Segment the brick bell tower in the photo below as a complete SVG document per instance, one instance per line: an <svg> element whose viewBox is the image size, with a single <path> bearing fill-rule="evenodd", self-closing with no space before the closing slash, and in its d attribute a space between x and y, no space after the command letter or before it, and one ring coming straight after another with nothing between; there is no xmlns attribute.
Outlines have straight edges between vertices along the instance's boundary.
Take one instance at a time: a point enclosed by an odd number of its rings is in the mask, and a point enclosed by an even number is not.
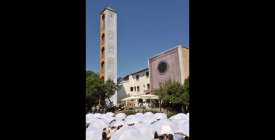
<svg viewBox="0 0 275 140"><path fill-rule="evenodd" d="M113 83L117 83L117 12L113 9L109 7L107 7L101 12L100 17L100 73L100 77L104 79L106 82L109 78L115 82ZM117 105L117 90L114 95L110 98L114 105Z"/></svg>

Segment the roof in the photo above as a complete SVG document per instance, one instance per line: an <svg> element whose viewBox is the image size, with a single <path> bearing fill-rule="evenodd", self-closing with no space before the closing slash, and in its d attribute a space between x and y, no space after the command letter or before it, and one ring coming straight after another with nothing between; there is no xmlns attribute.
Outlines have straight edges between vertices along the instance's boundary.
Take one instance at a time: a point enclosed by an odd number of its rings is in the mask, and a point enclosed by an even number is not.
<svg viewBox="0 0 275 140"><path fill-rule="evenodd" d="M182 45L179 45L175 47L160 53L154 56L149 58L148 60L149 60L158 56L162 54L164 54L168 52L178 48L179 47L185 48L188 49L190 49Z"/></svg>
<svg viewBox="0 0 275 140"><path fill-rule="evenodd" d="M132 75L145 71L149 69L147 68L144 69L133 73L131 73L122 78L124 79L130 75Z"/></svg>
<svg viewBox="0 0 275 140"><path fill-rule="evenodd" d="M149 69L147 68L144 69L130 74L128 75L133 75L147 70Z"/></svg>
<svg viewBox="0 0 275 140"><path fill-rule="evenodd" d="M108 7L108 6L104 8L100 14L102 14L105 10L109 10L114 12L117 13L115 10L110 7Z"/></svg>

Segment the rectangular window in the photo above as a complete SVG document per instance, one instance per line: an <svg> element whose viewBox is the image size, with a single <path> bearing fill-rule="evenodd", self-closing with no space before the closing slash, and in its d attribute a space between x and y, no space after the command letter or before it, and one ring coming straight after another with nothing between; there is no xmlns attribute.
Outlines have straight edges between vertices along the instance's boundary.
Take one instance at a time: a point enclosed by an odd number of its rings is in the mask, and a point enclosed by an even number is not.
<svg viewBox="0 0 275 140"><path fill-rule="evenodd" d="M129 76L126 77L122 80L127 81L129 80Z"/></svg>
<svg viewBox="0 0 275 140"><path fill-rule="evenodd" d="M147 84L147 89L150 89L150 84Z"/></svg>
<svg viewBox="0 0 275 140"><path fill-rule="evenodd" d="M136 80L139 80L139 75L137 73L136 78Z"/></svg>
<svg viewBox="0 0 275 140"><path fill-rule="evenodd" d="M133 91L133 87L130 87L130 91Z"/></svg>
<svg viewBox="0 0 275 140"><path fill-rule="evenodd" d="M149 77L149 72L146 72L146 77Z"/></svg>
<svg viewBox="0 0 275 140"><path fill-rule="evenodd" d="M137 92L139 92L139 86L137 86Z"/></svg>
<svg viewBox="0 0 275 140"><path fill-rule="evenodd" d="M135 92L136 90L136 85L134 88Z"/></svg>

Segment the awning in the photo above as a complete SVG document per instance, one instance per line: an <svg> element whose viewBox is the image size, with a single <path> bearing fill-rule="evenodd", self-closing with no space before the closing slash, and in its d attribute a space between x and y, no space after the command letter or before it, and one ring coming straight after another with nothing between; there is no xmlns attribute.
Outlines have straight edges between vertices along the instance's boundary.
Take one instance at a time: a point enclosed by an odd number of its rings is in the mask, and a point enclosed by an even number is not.
<svg viewBox="0 0 275 140"><path fill-rule="evenodd" d="M132 96L130 97L128 97L121 100L122 101L130 100L134 99L138 99L138 97Z"/></svg>
<svg viewBox="0 0 275 140"><path fill-rule="evenodd" d="M159 99L159 96L150 94L146 95L133 96L122 99L121 101L125 101L135 99Z"/></svg>
<svg viewBox="0 0 275 140"><path fill-rule="evenodd" d="M148 95L141 95L138 97L145 99L159 99L159 96L150 94L146 94Z"/></svg>

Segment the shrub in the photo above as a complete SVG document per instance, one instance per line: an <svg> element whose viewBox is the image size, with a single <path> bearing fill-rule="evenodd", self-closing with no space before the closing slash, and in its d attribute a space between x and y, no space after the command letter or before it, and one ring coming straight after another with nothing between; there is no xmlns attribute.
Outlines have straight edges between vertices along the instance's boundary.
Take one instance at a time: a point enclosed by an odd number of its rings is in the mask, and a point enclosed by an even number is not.
<svg viewBox="0 0 275 140"><path fill-rule="evenodd" d="M128 117L128 115L132 115L136 113L135 110L124 110L123 113L125 113Z"/></svg>
<svg viewBox="0 0 275 140"><path fill-rule="evenodd" d="M179 112L173 111L166 111L167 117L170 118L172 116L177 114Z"/></svg>
<svg viewBox="0 0 275 140"><path fill-rule="evenodd" d="M145 109L144 112L150 112L155 113L159 113L159 110L147 109Z"/></svg>

